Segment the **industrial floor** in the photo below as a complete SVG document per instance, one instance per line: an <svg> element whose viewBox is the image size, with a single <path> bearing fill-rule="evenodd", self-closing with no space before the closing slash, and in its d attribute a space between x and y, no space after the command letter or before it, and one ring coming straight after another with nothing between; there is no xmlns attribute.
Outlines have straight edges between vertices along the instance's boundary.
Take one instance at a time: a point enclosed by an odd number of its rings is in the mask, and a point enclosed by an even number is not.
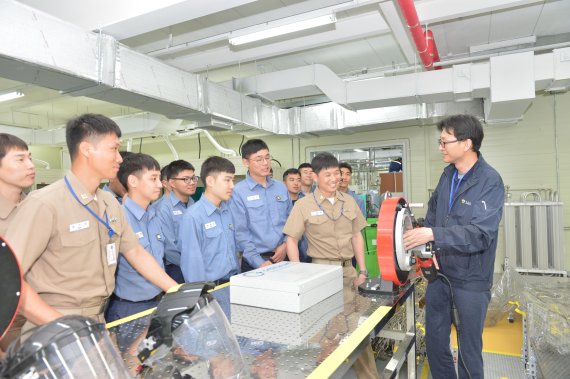
<svg viewBox="0 0 570 379"><path fill-rule="evenodd" d="M483 357L485 368L485 379L525 379L524 366L521 359L522 343L522 323L521 316L516 314L513 323L508 322L506 316L494 326L485 327L483 335ZM417 368L417 379L433 379L429 372L429 364L426 362ZM354 369L350 369L344 377L344 379L357 379ZM380 374L387 363L387 361L377 360L378 370ZM407 378L407 371L405 365L400 372L399 379ZM452 341L456 341L455 332L452 332ZM457 344L453 342L454 350Z"/></svg>

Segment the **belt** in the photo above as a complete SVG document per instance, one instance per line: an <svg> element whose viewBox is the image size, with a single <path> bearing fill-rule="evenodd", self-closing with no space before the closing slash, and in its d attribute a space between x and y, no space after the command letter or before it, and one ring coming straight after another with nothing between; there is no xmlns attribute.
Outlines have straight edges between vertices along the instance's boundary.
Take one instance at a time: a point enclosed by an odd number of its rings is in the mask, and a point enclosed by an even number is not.
<svg viewBox="0 0 570 379"><path fill-rule="evenodd" d="M335 265L344 267L348 267L352 266L352 259L333 260L327 259L317 258L313 258L311 263Z"/></svg>
<svg viewBox="0 0 570 379"><path fill-rule="evenodd" d="M77 307L54 307L59 311L65 315L72 314L77 314L85 316L95 316L101 314L105 312L107 307L109 298L104 298L100 304L91 306Z"/></svg>
<svg viewBox="0 0 570 379"><path fill-rule="evenodd" d="M215 283L216 286L218 286L229 282L229 279L217 279L219 280L214 280L213 283Z"/></svg>
<svg viewBox="0 0 570 379"><path fill-rule="evenodd" d="M133 301L126 299L124 299L120 297L115 294L112 295L113 299L123 302L134 303L142 303L149 302L160 301L162 298L164 294L162 292L150 299L138 301Z"/></svg>

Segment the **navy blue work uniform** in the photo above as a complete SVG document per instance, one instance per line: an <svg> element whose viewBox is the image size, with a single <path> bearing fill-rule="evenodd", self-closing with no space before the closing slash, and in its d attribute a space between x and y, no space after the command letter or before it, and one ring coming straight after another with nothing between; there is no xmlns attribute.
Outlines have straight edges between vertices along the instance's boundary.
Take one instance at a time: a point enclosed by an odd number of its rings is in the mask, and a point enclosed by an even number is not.
<svg viewBox="0 0 570 379"><path fill-rule="evenodd" d="M484 377L482 354L482 333L492 285L499 225L502 215L504 196L504 188L502 180L498 172L485 162L480 153L474 166L461 178L453 164L446 167L430 200L425 225L433 230L435 252L441 273L448 277L451 283L460 321L460 345L463 359L473 379ZM428 284L426 295L426 333L427 353L431 372L434 379L451 379L456 378L453 359L450 348L451 314L451 300L449 288L443 279L439 278ZM459 378L468 378L460 358L458 366Z"/></svg>

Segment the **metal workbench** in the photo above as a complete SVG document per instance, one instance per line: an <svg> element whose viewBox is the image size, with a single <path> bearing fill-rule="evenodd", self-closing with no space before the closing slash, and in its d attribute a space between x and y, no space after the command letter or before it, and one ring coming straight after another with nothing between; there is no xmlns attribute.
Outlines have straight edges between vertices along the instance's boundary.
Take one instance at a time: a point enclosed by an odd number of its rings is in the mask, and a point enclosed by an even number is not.
<svg viewBox="0 0 570 379"><path fill-rule="evenodd" d="M319 303L300 314L229 304L229 284L217 287L212 293L231 322L233 330L237 337L246 366L246 371L241 377L249 378L253 368L269 371L275 378L342 378L362 351L375 336L400 340L398 348L381 375L388 378L395 378L406 360L412 363L407 365L407 378L416 378L415 349L415 287L413 283L404 287L395 295L358 294L352 289L347 289ZM108 324L109 330L121 353L130 371L134 375L140 363L136 357L137 348L150 322L151 310ZM385 330L386 325L399 307L406 307L406 326L404 331ZM204 377L204 367L188 367L189 374L195 377ZM181 364L179 358L167 357L173 365Z"/></svg>

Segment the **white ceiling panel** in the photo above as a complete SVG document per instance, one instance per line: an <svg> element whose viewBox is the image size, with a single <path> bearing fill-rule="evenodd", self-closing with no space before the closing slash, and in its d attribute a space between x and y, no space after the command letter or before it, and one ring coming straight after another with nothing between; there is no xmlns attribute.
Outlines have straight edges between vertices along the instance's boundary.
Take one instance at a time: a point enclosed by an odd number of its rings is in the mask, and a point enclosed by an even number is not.
<svg viewBox="0 0 570 379"><path fill-rule="evenodd" d="M529 36L533 34L541 12L544 5L541 4L518 8L508 11L494 12L491 16L491 23L488 43L492 42L503 41Z"/></svg>
<svg viewBox="0 0 570 379"><path fill-rule="evenodd" d="M535 30L536 36L550 36L558 34L564 34L570 32L570 1L565 0L563 1L550 1L546 2L540 15L540 18L536 26Z"/></svg>
<svg viewBox="0 0 570 379"><path fill-rule="evenodd" d="M440 55L440 56L468 54L469 50L469 46L485 44L489 42L489 32L491 20L491 15L486 15L466 18L438 24L430 27L435 35L435 39ZM444 43L440 43L443 39Z"/></svg>

